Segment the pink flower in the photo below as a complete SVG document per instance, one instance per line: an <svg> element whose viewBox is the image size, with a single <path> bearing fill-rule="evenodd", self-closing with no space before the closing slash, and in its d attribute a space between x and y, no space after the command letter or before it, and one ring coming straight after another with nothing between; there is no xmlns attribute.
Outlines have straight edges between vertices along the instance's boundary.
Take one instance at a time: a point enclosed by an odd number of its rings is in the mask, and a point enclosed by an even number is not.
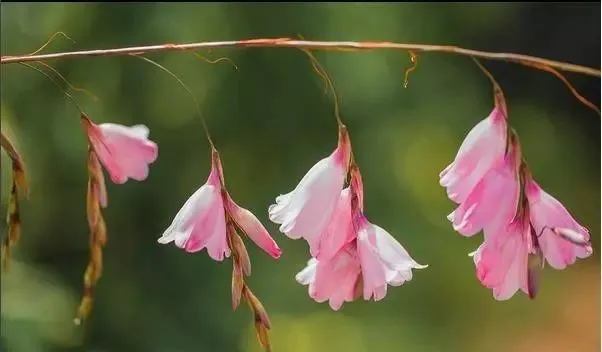
<svg viewBox="0 0 602 352"><path fill-rule="evenodd" d="M420 269L428 267L415 262L408 253L388 232L376 225L370 223L363 214L363 192L359 170L352 166L351 187L343 190L340 194L338 205L324 235L320 237L318 255L309 261L307 267L296 276L298 282L309 287L309 295L318 302L329 300L332 310L338 310L345 301L349 302L357 298L363 290L364 300L373 299L377 301L385 297L388 285L399 286L412 278L412 269Z"/></svg>
<svg viewBox="0 0 602 352"><path fill-rule="evenodd" d="M363 290L363 299L378 301L385 297L387 290L387 285L398 286L412 279L412 269L422 269L428 266L416 263L402 246L387 232L383 229L370 223L364 218L363 223L357 238L341 247L332 255L324 259L313 258L308 262L307 267L296 276L296 280L303 285L309 285L309 296L320 303L329 300L330 305L333 310L338 310L344 302L354 301ZM358 281L361 274L362 281Z"/></svg>
<svg viewBox="0 0 602 352"><path fill-rule="evenodd" d="M508 300L520 289L527 294L529 294L528 266L528 258L530 251L531 244L529 242L530 237L529 232L529 225L520 220L517 220L506 227L504 241L500 241L495 243L485 240L477 250L471 254L476 265L477 277L483 286L493 290L493 295L496 300Z"/></svg>
<svg viewBox="0 0 602 352"><path fill-rule="evenodd" d="M526 198L520 208L520 212L508 227L501 223L492 223L485 225L484 231L485 237L484 243L473 253L478 277L483 285L493 290L494 297L498 300L508 300L520 289L534 299L537 292L539 271L543 268L545 259L554 269L562 269L575 262L576 258L585 258L592 254L592 250L587 229L578 224L559 202L540 188L532 179L529 172L524 172Z"/></svg>
<svg viewBox="0 0 602 352"><path fill-rule="evenodd" d="M145 180L148 176L149 170L148 165L152 163L157 159L158 153L158 148L156 144L148 139L149 129L143 125L137 125L130 127L112 123L96 124L82 113L82 123L92 147L101 162L105 167L114 183L119 184L123 184L130 178L140 181Z"/></svg>
<svg viewBox="0 0 602 352"><path fill-rule="evenodd" d="M503 155L506 145L507 126L506 117L506 108L503 96L497 93L495 107L487 118L481 121L470 131L461 145L454 161L440 173L440 185L446 188L448 196L453 202L460 203L465 201L479 182Z"/></svg>
<svg viewBox="0 0 602 352"><path fill-rule="evenodd" d="M205 248L211 258L217 261L222 261L225 257L229 257L231 250L228 244L228 228L226 222L226 214L252 240L272 257L277 258L281 255L281 250L255 215L235 203L223 186L223 179L221 163L218 152L214 150L213 154L211 171L206 183L202 186L187 200L170 225L158 240L159 243L166 244L173 241L177 247L182 248L191 253L198 252Z"/></svg>
<svg viewBox="0 0 602 352"><path fill-rule="evenodd" d="M343 188L350 157L350 147L349 138L346 128L342 126L339 129L339 137L338 146L331 155L321 160L313 166L291 192L277 197L276 202L268 208L269 219L276 224L280 224L279 231L294 239L304 238L309 243L311 256L315 256L320 239L330 221L339 199L340 193Z"/></svg>
<svg viewBox="0 0 602 352"><path fill-rule="evenodd" d="M319 260L315 258L310 259L306 268L296 275L296 280L303 285L309 285L309 294L312 299L319 303L329 300L329 304L332 309L336 311L340 309L343 303L352 301L358 297L357 293L357 286L361 284L360 278L361 270L360 263L355 242L353 242L338 250L334 255L327 259L323 260Z"/></svg>
<svg viewBox="0 0 602 352"><path fill-rule="evenodd" d="M502 156L476 185L465 200L447 218L452 221L454 230L465 236L472 236L479 232L485 227L503 229L512 221L516 214L519 200L519 192L518 171L517 164L520 160L520 152L517 145L511 145L506 156Z"/></svg>
<svg viewBox="0 0 602 352"><path fill-rule="evenodd" d="M564 269L568 265L574 264L577 258L588 258L592 253L592 248L589 242L589 233L587 229L579 224L575 220L561 203L545 191L533 180L529 179L526 188L526 194L529 203L531 222L541 249L546 260L553 268L560 270Z"/></svg>

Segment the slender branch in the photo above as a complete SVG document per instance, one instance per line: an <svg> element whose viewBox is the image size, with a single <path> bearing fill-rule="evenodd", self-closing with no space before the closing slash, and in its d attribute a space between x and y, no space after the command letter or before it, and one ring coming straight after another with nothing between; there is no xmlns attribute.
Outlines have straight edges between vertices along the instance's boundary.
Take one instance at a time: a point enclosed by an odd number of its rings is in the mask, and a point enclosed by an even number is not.
<svg viewBox="0 0 602 352"><path fill-rule="evenodd" d="M579 65L520 54L491 52L468 49L454 46L417 44L386 42L322 41L296 40L288 38L267 38L261 39L203 42L183 44L165 44L122 48L53 53L49 54L13 56L2 56L0 60L1 64L17 63L33 61L44 61L54 59L71 59L98 56L122 56L136 54L146 54L170 51L185 51L201 49L263 47L278 47L301 48L317 50L328 50L347 51L385 49L410 50L417 52L441 52L493 60L498 60L516 63L540 69L539 66L547 66L558 70L600 77L601 70Z"/></svg>

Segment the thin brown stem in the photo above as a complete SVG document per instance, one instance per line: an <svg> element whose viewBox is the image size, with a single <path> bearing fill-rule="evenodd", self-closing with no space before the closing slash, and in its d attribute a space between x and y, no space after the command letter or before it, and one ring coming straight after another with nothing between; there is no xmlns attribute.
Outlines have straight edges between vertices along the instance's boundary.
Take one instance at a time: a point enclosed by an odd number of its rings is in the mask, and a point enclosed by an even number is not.
<svg viewBox="0 0 602 352"><path fill-rule="evenodd" d="M552 67L558 70L600 77L602 73L599 69L532 56L512 53L494 52L481 51L446 45L412 44L406 43L384 42L325 41L296 40L289 38L267 38L261 39L201 42L182 44L166 44L108 49L89 50L35 55L7 56L0 57L0 63L4 64L35 61L44 61L54 59L71 59L98 56L122 56L134 54L145 54L172 51L185 51L203 49L261 47L278 47L301 48L317 50L329 50L346 51L384 49L411 50L417 52L440 52L481 58L491 60L498 60L516 63L540 69L540 66Z"/></svg>

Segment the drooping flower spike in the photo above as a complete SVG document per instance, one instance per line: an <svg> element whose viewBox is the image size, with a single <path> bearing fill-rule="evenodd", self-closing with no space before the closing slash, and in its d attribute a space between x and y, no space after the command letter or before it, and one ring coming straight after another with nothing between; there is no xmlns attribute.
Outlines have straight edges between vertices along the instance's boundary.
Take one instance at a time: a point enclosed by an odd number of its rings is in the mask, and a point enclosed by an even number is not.
<svg viewBox="0 0 602 352"><path fill-rule="evenodd" d="M241 207L232 200L224 185L221 161L217 150L212 151L212 167L207 181L187 200L170 225L158 240L159 243L166 244L172 242L178 247L192 253L200 251L205 248L211 258L217 261L222 261L231 254L231 247L228 243L227 235L228 231L227 222L228 218L254 242L269 255L276 259L280 257L281 250L255 215L248 210Z"/></svg>
<svg viewBox="0 0 602 352"><path fill-rule="evenodd" d="M157 159L158 153L158 148L156 144L148 139L149 129L143 125L137 125L130 127L112 123L95 124L85 113L81 112L80 116L81 124L89 142L88 151L88 174L87 209L88 222L90 233L90 258L84 276L84 292L74 322L79 325L89 316L93 306L93 294L96 285L102 275L103 267L103 255L102 251L107 241L107 231L101 209L108 205L107 191L101 165L105 167L112 181L117 184L123 184L130 178L140 181L144 180L148 177L149 165Z"/></svg>
<svg viewBox="0 0 602 352"><path fill-rule="evenodd" d="M522 157L519 139L515 131L510 128L501 152L491 159L491 155L484 153L477 153L477 157L471 160L474 169L452 187L457 186L468 178L479 179L475 184L468 183L448 191L449 198L459 204L456 210L448 217L456 231L465 236L472 236L482 230L484 234L483 242L476 251L470 254L474 257L478 279L486 287L492 289L495 300L508 300L520 289L533 299L537 294L539 272L546 261L554 268L561 269L575 262L576 258L584 258L590 255L592 251L587 230L576 222L559 202L541 189L533 180L527 166ZM475 176L475 170L479 170L479 165L490 165L484 174ZM454 167L453 162L448 171L444 171L442 180L449 175L449 171ZM497 145L499 136L492 137L493 144Z"/></svg>
<svg viewBox="0 0 602 352"><path fill-rule="evenodd" d="M363 188L359 168L352 163L350 186L341 191L337 208L329 223L328 229L320 239L319 254L308 262L307 267L296 275L296 280L303 285L309 285L309 296L318 302L328 301L333 310L339 310L344 302L350 302L362 296L366 300L379 301L385 297L388 285L399 286L412 279L412 269L422 269L428 266L419 264L411 258L407 251L385 230L369 221L363 213Z"/></svg>
<svg viewBox="0 0 602 352"><path fill-rule="evenodd" d="M227 191L225 186L222 166L218 151L212 148L212 165L208 179L185 203L158 241L161 245L173 242L175 245L189 253L194 253L206 248L209 256L214 260L221 261L232 255L233 262L232 285L232 304L235 311L243 297L253 312L256 332L258 340L265 350L270 350L270 344L268 332L271 326L267 312L259 300L253 293L244 280L244 276L249 276L251 272L251 264L247 250L237 230L246 234L254 243L272 257L278 259L282 252L265 228L253 213L235 203Z"/></svg>

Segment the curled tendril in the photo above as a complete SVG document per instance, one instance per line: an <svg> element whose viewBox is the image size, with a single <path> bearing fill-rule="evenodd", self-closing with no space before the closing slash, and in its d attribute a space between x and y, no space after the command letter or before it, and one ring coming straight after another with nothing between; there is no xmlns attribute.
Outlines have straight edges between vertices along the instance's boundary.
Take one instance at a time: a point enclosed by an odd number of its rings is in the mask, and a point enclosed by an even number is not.
<svg viewBox="0 0 602 352"><path fill-rule="evenodd" d="M409 84L409 74L417 68L418 62L418 56L414 51L410 50L408 52L410 62L412 65L404 70L404 82L403 84L404 88L408 88Z"/></svg>
<svg viewBox="0 0 602 352"><path fill-rule="evenodd" d="M222 57L215 59L212 60L205 57L196 52L192 52L193 55L209 64L216 64L220 62L226 62L231 64L234 68L234 69L238 71L238 67L230 58L226 57Z"/></svg>

